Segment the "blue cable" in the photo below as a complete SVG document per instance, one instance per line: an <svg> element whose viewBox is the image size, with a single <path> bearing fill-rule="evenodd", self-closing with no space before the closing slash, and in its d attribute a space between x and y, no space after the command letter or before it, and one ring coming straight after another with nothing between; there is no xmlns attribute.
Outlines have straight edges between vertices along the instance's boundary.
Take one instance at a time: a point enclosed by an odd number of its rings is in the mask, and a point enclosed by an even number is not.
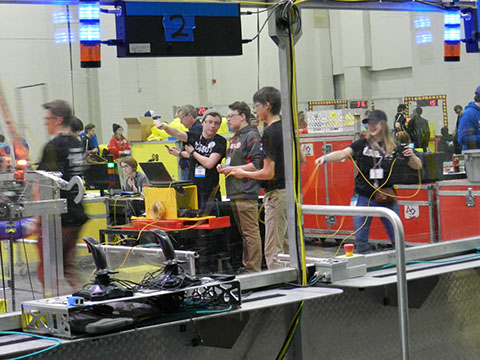
<svg viewBox="0 0 480 360"><path fill-rule="evenodd" d="M429 264L443 264L467 260L478 257L480 256L478 253L477 255L473 255L469 257L448 260L438 261L407 261L406 264L416 264L420 263ZM395 266L397 264L393 263L392 264L388 264L381 267L377 269L369 270L368 272L381 270L384 269Z"/></svg>
<svg viewBox="0 0 480 360"><path fill-rule="evenodd" d="M228 305L230 306L226 309L218 310L200 310L194 312L197 314L203 314L216 313L220 313L230 311L232 309L232 305Z"/></svg>
<svg viewBox="0 0 480 360"><path fill-rule="evenodd" d="M7 360L16 360L23 359L49 351L61 345L62 342L61 339L49 337L33 334L20 332L10 331L0 331L0 335L25 335L41 339L46 340L56 341L57 343L49 347L29 354L20 356L18 357L6 359Z"/></svg>

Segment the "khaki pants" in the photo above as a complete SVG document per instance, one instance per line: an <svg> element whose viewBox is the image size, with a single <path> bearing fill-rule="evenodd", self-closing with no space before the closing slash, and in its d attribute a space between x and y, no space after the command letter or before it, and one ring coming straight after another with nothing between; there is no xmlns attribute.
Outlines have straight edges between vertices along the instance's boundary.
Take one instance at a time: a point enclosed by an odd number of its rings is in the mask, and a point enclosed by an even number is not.
<svg viewBox="0 0 480 360"><path fill-rule="evenodd" d="M280 190L274 190L266 193L264 197L265 217L265 225L266 229L265 238L265 256L268 269L270 270L283 267L275 263L274 259L276 255L289 252L287 228L286 203L286 192L285 188Z"/></svg>
<svg viewBox="0 0 480 360"><path fill-rule="evenodd" d="M236 223L243 240L243 264L247 272L257 272L261 270L262 254L258 215L258 204L257 200L252 200L234 199L230 201Z"/></svg>

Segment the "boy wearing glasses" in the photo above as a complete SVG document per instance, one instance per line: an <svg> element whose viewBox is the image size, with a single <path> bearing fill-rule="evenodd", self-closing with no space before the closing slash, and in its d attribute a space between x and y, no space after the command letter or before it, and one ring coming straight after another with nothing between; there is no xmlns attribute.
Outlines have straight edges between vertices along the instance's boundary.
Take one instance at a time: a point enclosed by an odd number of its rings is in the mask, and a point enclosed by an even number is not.
<svg viewBox="0 0 480 360"><path fill-rule="evenodd" d="M226 179L227 196L231 201L232 212L243 240L243 263L246 272L257 272L261 270L262 254L258 215L258 197L260 193L260 182L252 179L238 179L231 176ZM225 165L217 165L218 172L226 175L237 169L254 171L262 168L263 156L261 140L257 128L249 123L251 115L250 107L244 102L237 101L229 105L230 111L227 117L229 126L236 132L231 139L227 153Z"/></svg>
<svg viewBox="0 0 480 360"><path fill-rule="evenodd" d="M206 209L208 201L213 191L217 187L219 180L219 174L216 168L217 166L225 156L226 150L226 139L216 133L221 125L221 115L213 111L207 111L204 116L202 123L202 132L200 133L181 131L157 120L155 124L159 130L164 130L170 135L186 143L185 150L190 157L190 171L189 178L197 187L198 200L200 209ZM221 201L220 191L216 191L215 198Z"/></svg>
<svg viewBox="0 0 480 360"><path fill-rule="evenodd" d="M255 112L259 120L264 121L267 126L262 137L262 145L264 156L262 169L254 171L247 171L243 169L235 169L231 174L238 178L248 178L262 180L262 186L265 192L264 200L265 212L265 225L266 229L265 240L265 255L267 266L269 270L275 269L280 267L275 261L275 257L279 254L288 252L285 177L285 173L283 147L283 135L280 115L281 105L281 94L278 89L271 87L263 87L254 94L253 99L255 106Z"/></svg>

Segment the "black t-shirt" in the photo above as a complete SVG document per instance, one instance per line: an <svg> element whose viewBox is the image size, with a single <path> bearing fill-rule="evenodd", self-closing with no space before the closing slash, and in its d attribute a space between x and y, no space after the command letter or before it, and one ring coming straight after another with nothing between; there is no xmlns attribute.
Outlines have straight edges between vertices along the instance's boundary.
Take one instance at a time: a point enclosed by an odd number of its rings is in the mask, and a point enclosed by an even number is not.
<svg viewBox="0 0 480 360"><path fill-rule="evenodd" d="M283 146L283 134L281 121L276 121L265 128L262 138L262 144L264 155L275 162L275 174L272 180L262 181L261 185L265 190L267 192L278 189L285 189L285 172Z"/></svg>
<svg viewBox="0 0 480 360"><path fill-rule="evenodd" d="M388 156L385 152L377 150L372 150L369 143L366 138L361 138L353 143L350 147L353 151L352 157L356 162L358 167L368 181L372 184L376 181L370 178L370 170L374 168L379 169L383 169L383 177L376 180L379 186L383 184L387 178L396 154ZM355 179L355 192L365 196L369 196L376 190L370 186L364 179L360 173L358 173ZM390 177L389 182L382 187L392 186L394 183L394 177Z"/></svg>
<svg viewBox="0 0 480 360"><path fill-rule="evenodd" d="M395 115L394 122L394 131L396 132L403 131L407 131L406 119L404 115L400 112L399 112ZM397 121L400 125L400 130L397 129L395 125L396 125Z"/></svg>
<svg viewBox="0 0 480 360"><path fill-rule="evenodd" d="M220 159L216 165L210 169L203 167L199 162L195 160L193 156L190 159L190 175L189 177L197 187L197 191L200 208L208 198L213 190L218 185L219 179L219 174L216 168L217 166L225 156L227 144L226 139L217 134L211 139L206 139L200 134L192 132L187 132L188 138L187 143L193 146L196 152L201 155L207 157L214 153L220 154ZM218 192L216 197L220 196L220 192Z"/></svg>
<svg viewBox="0 0 480 360"><path fill-rule="evenodd" d="M84 154L80 141L70 134L60 134L53 139L45 146L38 169L48 171L57 171L62 173L62 178L68 181L74 176L82 176L84 168ZM75 188L70 191L61 191L60 196L67 199L67 204L68 212L60 215L62 216L62 226L80 226L85 223L88 219L84 211L82 203L77 204L73 201L79 190Z"/></svg>
<svg viewBox="0 0 480 360"><path fill-rule="evenodd" d="M201 134L203 129L202 123L198 120L197 119L187 133L196 133ZM179 165L182 170L184 169L188 169L190 164L190 160L181 156L180 155L179 164ZM181 151L185 151L184 147L183 145Z"/></svg>

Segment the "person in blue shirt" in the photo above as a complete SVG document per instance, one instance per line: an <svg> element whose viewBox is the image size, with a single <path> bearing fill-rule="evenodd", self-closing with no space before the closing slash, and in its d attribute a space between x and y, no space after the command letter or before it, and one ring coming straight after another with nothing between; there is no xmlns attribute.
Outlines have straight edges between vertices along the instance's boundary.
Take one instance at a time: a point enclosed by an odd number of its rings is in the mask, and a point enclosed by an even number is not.
<svg viewBox="0 0 480 360"><path fill-rule="evenodd" d="M82 137L81 135L81 140L82 146L86 152L91 153L97 153L99 152L98 141L95 132L95 125L92 123L90 123L85 126L85 132L82 134L86 134Z"/></svg>
<svg viewBox="0 0 480 360"><path fill-rule="evenodd" d="M88 148L89 150L96 149L96 151L90 151L98 154L99 150L99 146L97 136L95 133L95 125L92 123L90 123L85 126L85 131L80 134L80 137L82 141L82 144L88 144ZM88 141L83 140L88 137Z"/></svg>
<svg viewBox="0 0 480 360"><path fill-rule="evenodd" d="M11 151L10 152L10 148L5 142L5 136L0 134L0 148L3 148L7 156L8 155L9 155Z"/></svg>
<svg viewBox="0 0 480 360"><path fill-rule="evenodd" d="M461 145L463 150L472 149L480 149L480 85L476 89L474 96L474 101L469 103L465 108L465 110L460 120L458 131L458 140Z"/></svg>

